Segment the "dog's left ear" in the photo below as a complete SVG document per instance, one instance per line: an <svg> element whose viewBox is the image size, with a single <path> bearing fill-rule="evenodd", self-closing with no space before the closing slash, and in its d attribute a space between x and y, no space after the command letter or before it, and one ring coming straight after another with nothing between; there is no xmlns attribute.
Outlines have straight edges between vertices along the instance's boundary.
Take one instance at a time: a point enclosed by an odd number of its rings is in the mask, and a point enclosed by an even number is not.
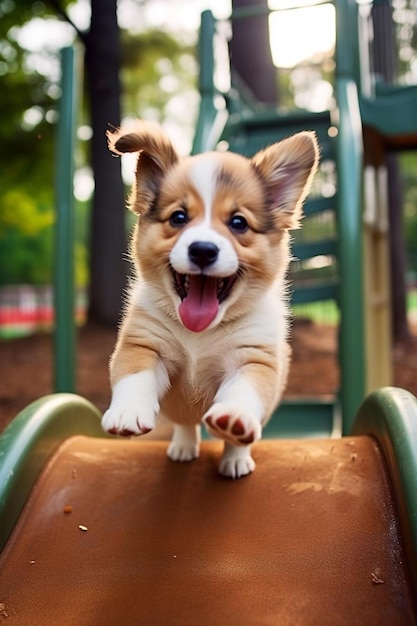
<svg viewBox="0 0 417 626"><path fill-rule="evenodd" d="M301 132L289 138L272 145L256 154L251 161L265 182L267 194L268 209L275 214L277 224L280 228L287 229L297 228L302 214L302 205L308 193L313 176L317 168L319 157L318 143L314 132Z"/></svg>
<svg viewBox="0 0 417 626"><path fill-rule="evenodd" d="M107 132L109 149L119 155L128 152L139 152L136 170L136 183L133 188L129 204L132 211L141 215L145 214L152 205L157 195L161 180L167 171L178 161L179 157L170 140L158 125L150 122L138 120L129 126L123 127L115 132Z"/></svg>

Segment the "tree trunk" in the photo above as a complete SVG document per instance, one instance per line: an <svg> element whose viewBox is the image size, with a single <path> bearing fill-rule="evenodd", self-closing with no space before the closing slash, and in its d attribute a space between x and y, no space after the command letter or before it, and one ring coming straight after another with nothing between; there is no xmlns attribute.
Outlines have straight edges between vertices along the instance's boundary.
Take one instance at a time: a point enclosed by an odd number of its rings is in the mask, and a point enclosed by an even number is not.
<svg viewBox="0 0 417 626"><path fill-rule="evenodd" d="M277 70L273 64L269 41L268 17L267 12L268 4L267 0L232 0L232 11L255 5L264 10L262 15L257 16L232 19L232 38L230 46L232 73L235 72L256 99L261 102L270 105L276 105L278 98Z"/></svg>
<svg viewBox="0 0 417 626"><path fill-rule="evenodd" d="M117 18L117 0L91 0L91 26L85 41L86 51L87 88L89 93L92 131L91 154L95 185L91 217L90 254L90 293L89 318L106 324L115 325L119 318L123 293L126 284L127 264L126 259L125 203L120 161L112 157L107 148L106 131L120 124L120 83L119 79L120 59L120 42Z"/></svg>
<svg viewBox="0 0 417 626"><path fill-rule="evenodd" d="M409 330L407 316L407 296L406 273L406 250L403 227L402 194L398 161L397 155L390 152L387 156L388 182L389 190L388 197L389 201L390 251L391 295L392 327L393 340L396 342L406 341L409 337Z"/></svg>
<svg viewBox="0 0 417 626"><path fill-rule="evenodd" d="M402 199L398 159L395 154L389 153L386 160L388 172L389 196L390 253L392 330L394 342L406 340L409 334L406 305L406 260L403 230ZM374 35L372 50L372 59L373 71L379 80L384 80L387 84L394 82L397 74L397 68L395 52L395 36L391 4L389 0L383 0L374 4L371 12Z"/></svg>

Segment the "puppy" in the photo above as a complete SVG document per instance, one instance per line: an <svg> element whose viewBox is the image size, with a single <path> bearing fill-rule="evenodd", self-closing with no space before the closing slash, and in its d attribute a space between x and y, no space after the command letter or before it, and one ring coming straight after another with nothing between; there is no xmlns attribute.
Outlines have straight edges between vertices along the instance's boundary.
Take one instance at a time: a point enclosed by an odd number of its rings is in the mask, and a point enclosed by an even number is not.
<svg viewBox="0 0 417 626"><path fill-rule="evenodd" d="M136 177L129 203L138 220L132 240L131 252L137 272L110 365L112 390L111 403L102 420L103 427L108 433L124 436L139 436L152 430L159 412L174 424L173 435L167 454L173 461L190 461L199 455L200 423L204 423L210 434L225 441L219 471L225 477L240 478L256 468L251 455L251 444L260 438L262 430L280 399L286 382L289 365L287 291L285 278L290 258L289 230L297 227L302 213L302 206L318 161L318 149L314 132L302 132L262 150L250 159L231 153L206 153L182 159L160 127L138 120L132 127L109 134L109 147L115 153L138 152Z"/></svg>

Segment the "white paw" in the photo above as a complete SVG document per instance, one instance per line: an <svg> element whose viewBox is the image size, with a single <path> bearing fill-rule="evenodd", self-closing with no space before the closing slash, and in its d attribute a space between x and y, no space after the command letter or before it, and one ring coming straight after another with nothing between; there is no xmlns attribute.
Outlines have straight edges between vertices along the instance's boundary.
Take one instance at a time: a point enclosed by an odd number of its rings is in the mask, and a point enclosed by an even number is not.
<svg viewBox="0 0 417 626"><path fill-rule="evenodd" d="M246 446L261 438L262 428L259 419L241 409L222 403L215 403L202 418L205 423L208 431L214 436L231 443L236 446Z"/></svg>
<svg viewBox="0 0 417 626"><path fill-rule="evenodd" d="M240 478L253 472L256 466L254 461L251 456L249 447L245 448L240 447L238 448L225 443L225 449L219 467L219 473L224 476L234 479Z"/></svg>
<svg viewBox="0 0 417 626"><path fill-rule="evenodd" d="M124 436L128 437L133 436L138 436L149 432L153 429L155 424L153 419L141 417L136 410L129 408L112 408L112 405L104 414L102 420L102 428L110 434Z"/></svg>
<svg viewBox="0 0 417 626"><path fill-rule="evenodd" d="M168 457L173 461L188 462L193 460L199 456L199 445L190 445L178 444L174 442L171 442L168 448L167 453Z"/></svg>
<svg viewBox="0 0 417 626"><path fill-rule="evenodd" d="M200 426L187 426L175 425L174 428L172 440L167 450L167 454L170 459L174 461L187 462L191 461L199 456L200 430Z"/></svg>
<svg viewBox="0 0 417 626"><path fill-rule="evenodd" d="M102 419L102 428L110 434L129 437L141 435L151 431L155 426L155 418L159 410L159 405L154 373L150 371L144 371L123 378L114 385L111 404Z"/></svg>

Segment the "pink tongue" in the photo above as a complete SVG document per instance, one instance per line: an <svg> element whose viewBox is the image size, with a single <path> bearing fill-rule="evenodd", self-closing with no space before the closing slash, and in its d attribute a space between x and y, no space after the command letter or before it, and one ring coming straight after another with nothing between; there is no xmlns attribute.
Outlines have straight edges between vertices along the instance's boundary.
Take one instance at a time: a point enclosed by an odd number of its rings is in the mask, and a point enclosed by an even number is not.
<svg viewBox="0 0 417 626"><path fill-rule="evenodd" d="M207 277L199 275L189 275L189 288L187 296L182 302L179 308L179 312L183 325L190 330L196 332L202 331L208 327L215 317L218 311L219 303L217 297L217 279L212 277Z"/></svg>

